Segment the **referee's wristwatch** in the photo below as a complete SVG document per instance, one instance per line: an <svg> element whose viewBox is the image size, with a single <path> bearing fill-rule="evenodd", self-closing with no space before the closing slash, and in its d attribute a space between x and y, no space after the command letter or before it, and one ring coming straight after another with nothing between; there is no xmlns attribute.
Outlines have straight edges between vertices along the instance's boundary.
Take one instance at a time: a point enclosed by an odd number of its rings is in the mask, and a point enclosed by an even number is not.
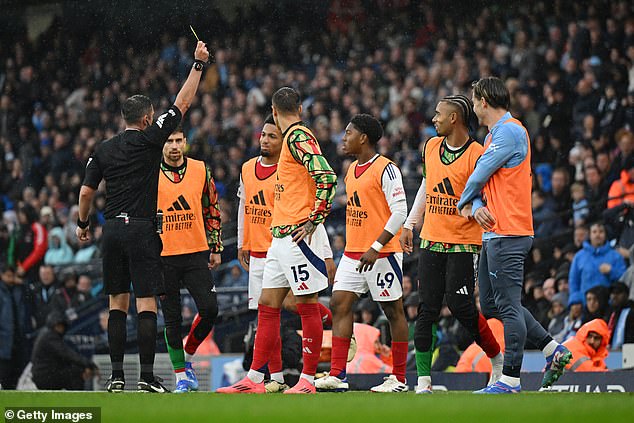
<svg viewBox="0 0 634 423"><path fill-rule="evenodd" d="M205 63L204 61L199 60L195 60L193 64L193 68L197 71L201 71L204 69Z"/></svg>

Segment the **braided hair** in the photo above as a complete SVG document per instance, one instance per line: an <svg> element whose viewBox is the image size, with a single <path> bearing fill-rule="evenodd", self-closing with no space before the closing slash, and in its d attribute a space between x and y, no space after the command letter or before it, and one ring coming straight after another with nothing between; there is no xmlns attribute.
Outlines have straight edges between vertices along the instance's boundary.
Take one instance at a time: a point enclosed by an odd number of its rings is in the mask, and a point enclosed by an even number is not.
<svg viewBox="0 0 634 423"><path fill-rule="evenodd" d="M473 112L473 104L471 100L467 97L463 95L453 95L444 97L441 101L447 102L457 106L461 113L461 116L465 124L468 125L471 115Z"/></svg>

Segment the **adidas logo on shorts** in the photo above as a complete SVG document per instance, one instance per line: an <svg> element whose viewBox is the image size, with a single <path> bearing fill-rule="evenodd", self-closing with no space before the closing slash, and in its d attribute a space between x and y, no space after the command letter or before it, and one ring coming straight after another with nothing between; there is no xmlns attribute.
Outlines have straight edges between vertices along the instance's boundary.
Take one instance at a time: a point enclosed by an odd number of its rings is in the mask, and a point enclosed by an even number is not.
<svg viewBox="0 0 634 423"><path fill-rule="evenodd" d="M389 291L386 289L384 289L379 295L379 297L389 297L390 295Z"/></svg>
<svg viewBox="0 0 634 423"><path fill-rule="evenodd" d="M465 285L455 292L458 294L467 295L469 295L468 291Z"/></svg>
<svg viewBox="0 0 634 423"><path fill-rule="evenodd" d="M306 283L302 282L297 288L298 291L308 290L309 288Z"/></svg>

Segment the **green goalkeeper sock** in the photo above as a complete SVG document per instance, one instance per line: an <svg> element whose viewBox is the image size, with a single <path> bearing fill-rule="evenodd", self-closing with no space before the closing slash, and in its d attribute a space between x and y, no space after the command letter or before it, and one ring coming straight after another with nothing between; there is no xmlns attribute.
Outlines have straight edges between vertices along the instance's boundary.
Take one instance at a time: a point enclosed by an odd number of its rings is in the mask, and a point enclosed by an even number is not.
<svg viewBox="0 0 634 423"><path fill-rule="evenodd" d="M164 334L166 342L167 348L171 362L175 371L177 371L185 369L185 356L183 348L176 349L171 347L167 339L166 329L164 330Z"/></svg>
<svg viewBox="0 0 634 423"><path fill-rule="evenodd" d="M428 351L422 351L416 350L415 356L416 358L417 376L430 376L431 372L432 361L433 353L434 352L437 340L437 325L435 322L432 326L432 339L430 347Z"/></svg>

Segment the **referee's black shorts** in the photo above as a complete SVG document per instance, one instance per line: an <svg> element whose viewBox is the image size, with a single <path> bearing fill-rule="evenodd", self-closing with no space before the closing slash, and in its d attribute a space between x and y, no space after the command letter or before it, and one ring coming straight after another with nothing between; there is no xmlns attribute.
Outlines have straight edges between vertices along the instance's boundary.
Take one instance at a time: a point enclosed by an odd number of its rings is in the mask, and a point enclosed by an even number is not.
<svg viewBox="0 0 634 423"><path fill-rule="evenodd" d="M163 274L161 258L162 244L160 236L156 231L156 226L152 219L139 219L131 218L127 225L122 217L106 220L103 233L103 269L105 294L112 295L130 292L131 284L137 298L151 297L164 294Z"/></svg>

